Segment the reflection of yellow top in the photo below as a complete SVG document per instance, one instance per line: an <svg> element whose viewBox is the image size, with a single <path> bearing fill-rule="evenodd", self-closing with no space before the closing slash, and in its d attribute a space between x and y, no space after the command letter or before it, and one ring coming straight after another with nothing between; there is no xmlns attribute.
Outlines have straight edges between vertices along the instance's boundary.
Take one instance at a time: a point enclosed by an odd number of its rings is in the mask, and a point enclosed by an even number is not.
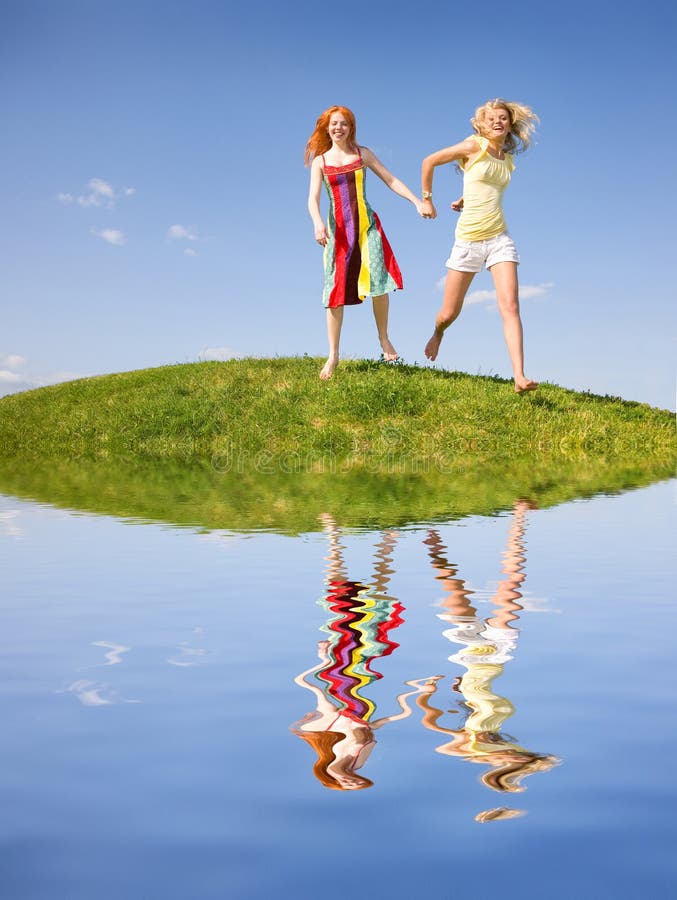
<svg viewBox="0 0 677 900"><path fill-rule="evenodd" d="M464 172L463 191L463 209L457 224L455 235L457 239L469 241L485 240L500 234L507 228L502 209L502 195L510 180L514 165L512 154L506 154L503 160L496 159L488 152L489 142L487 138L477 135L472 135L480 147L480 153L472 162L462 167Z"/></svg>
<svg viewBox="0 0 677 900"><path fill-rule="evenodd" d="M468 705L473 711L464 724L464 730L471 736L487 733L496 734L500 733L505 722L514 712L514 705L506 698L501 697L492 691L492 681L503 672L503 665L482 663L474 664L470 663L460 682L460 689ZM514 747L515 745L502 742L484 743L472 747L480 752L485 753L503 749L507 746Z"/></svg>

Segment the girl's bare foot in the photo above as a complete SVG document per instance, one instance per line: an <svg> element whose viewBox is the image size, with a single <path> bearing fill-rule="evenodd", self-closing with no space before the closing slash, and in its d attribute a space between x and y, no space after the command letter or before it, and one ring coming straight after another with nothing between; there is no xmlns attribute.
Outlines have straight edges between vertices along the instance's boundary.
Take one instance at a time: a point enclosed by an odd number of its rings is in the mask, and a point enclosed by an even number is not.
<svg viewBox="0 0 677 900"><path fill-rule="evenodd" d="M387 336L379 341L384 355L384 357L387 362L393 362L399 359L399 355Z"/></svg>
<svg viewBox="0 0 677 900"><path fill-rule="evenodd" d="M332 357L330 356L327 360L320 373L319 377L323 380L327 380L332 377L333 373L336 368L338 364L338 358Z"/></svg>
<svg viewBox="0 0 677 900"><path fill-rule="evenodd" d="M519 394L524 392L536 390L538 387L538 383L525 377L520 379L515 378L515 392Z"/></svg>
<svg viewBox="0 0 677 900"><path fill-rule="evenodd" d="M425 347L425 356L432 361L434 361L438 354L443 334L436 329L433 333L432 337L430 338Z"/></svg>

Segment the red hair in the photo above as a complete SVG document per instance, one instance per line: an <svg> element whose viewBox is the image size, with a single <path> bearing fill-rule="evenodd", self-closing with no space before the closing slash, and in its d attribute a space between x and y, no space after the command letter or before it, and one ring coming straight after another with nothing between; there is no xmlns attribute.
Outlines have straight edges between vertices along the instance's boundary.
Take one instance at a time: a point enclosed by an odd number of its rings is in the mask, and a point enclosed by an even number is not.
<svg viewBox="0 0 677 900"><path fill-rule="evenodd" d="M346 737L342 732L320 732L304 731L293 729L293 731L314 749L318 756L313 768L313 772L318 780L326 787L335 790L343 790L347 789L339 780L328 771L328 766L337 759L332 748ZM351 789L363 789L374 785L371 780L352 771L351 776L355 781Z"/></svg>
<svg viewBox="0 0 677 900"><path fill-rule="evenodd" d="M338 113L344 116L350 127L348 138L349 144L355 144L356 130L355 116L351 110L345 106L335 105L325 110L318 118L314 130L306 144L304 158L305 166L309 165L313 158L326 152L333 145L328 133L329 122L333 114Z"/></svg>

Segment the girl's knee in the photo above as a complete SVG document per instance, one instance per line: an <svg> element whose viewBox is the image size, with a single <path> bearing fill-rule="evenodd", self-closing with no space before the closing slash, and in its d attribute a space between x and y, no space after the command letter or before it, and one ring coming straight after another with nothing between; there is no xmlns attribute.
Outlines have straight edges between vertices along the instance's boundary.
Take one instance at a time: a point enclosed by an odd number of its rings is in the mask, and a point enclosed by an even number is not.
<svg viewBox="0 0 677 900"><path fill-rule="evenodd" d="M519 303L517 299L512 299L500 301L498 301L498 306L500 314L505 318L510 319L515 318L519 318Z"/></svg>

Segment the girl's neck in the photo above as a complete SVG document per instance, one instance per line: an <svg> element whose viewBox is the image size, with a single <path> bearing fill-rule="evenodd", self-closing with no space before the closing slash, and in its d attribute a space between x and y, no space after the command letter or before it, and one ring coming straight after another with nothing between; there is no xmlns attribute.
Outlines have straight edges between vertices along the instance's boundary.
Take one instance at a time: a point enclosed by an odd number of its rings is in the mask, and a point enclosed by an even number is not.
<svg viewBox="0 0 677 900"><path fill-rule="evenodd" d="M356 145L347 141L348 140L339 142L332 140L331 152L339 156L352 156L357 155L357 149Z"/></svg>
<svg viewBox="0 0 677 900"><path fill-rule="evenodd" d="M502 138L496 138L488 137L489 145L494 152L495 155L499 158L503 158L505 154L504 147L505 140Z"/></svg>

